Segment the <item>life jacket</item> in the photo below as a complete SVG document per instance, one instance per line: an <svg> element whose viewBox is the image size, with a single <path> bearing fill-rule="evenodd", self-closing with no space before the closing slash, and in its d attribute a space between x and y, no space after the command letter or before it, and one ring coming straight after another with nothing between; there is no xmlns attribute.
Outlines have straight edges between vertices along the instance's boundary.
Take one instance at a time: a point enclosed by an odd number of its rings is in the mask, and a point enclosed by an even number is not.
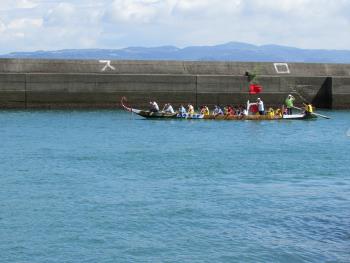
<svg viewBox="0 0 350 263"><path fill-rule="evenodd" d="M313 108L311 104L307 104L306 107L306 111L312 113L313 112Z"/></svg>
<svg viewBox="0 0 350 263"><path fill-rule="evenodd" d="M282 117L282 113L280 109L277 109L275 113L276 116Z"/></svg>

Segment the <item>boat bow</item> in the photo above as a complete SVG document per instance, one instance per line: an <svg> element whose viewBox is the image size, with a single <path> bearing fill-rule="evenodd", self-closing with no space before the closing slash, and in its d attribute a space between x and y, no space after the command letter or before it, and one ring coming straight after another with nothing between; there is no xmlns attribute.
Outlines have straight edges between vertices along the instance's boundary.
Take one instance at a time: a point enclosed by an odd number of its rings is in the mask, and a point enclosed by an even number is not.
<svg viewBox="0 0 350 263"><path fill-rule="evenodd" d="M132 108L125 105L125 104L127 101L126 97L122 97L121 100L121 106L126 110L130 112L132 112L136 114L140 114L141 110L135 109Z"/></svg>

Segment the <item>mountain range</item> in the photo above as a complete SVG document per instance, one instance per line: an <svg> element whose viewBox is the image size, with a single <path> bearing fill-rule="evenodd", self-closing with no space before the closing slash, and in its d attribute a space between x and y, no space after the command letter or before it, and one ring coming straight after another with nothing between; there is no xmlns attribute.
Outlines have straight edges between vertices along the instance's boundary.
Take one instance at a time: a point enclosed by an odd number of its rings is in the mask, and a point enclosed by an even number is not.
<svg viewBox="0 0 350 263"><path fill-rule="evenodd" d="M1 55L0 58L20 58L53 59L98 59L121 60L175 60L198 61L229 61L252 62L294 62L317 63L350 63L350 50L333 50L311 49L305 49L276 45L261 45L261 46L237 42L228 42L230 43L212 46L191 46L183 48L179 48L174 46L146 47L130 47L119 49L68 49L53 51L17 52Z"/></svg>

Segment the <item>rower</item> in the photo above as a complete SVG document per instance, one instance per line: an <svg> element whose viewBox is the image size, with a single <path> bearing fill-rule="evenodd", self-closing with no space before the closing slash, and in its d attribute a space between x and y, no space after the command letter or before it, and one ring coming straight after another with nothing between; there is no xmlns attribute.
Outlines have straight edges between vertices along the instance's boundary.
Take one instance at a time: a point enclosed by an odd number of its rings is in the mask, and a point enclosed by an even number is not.
<svg viewBox="0 0 350 263"><path fill-rule="evenodd" d="M209 112L209 108L208 107L203 105L204 106L201 106L200 114L201 113L203 115L209 115L210 113Z"/></svg>
<svg viewBox="0 0 350 263"><path fill-rule="evenodd" d="M273 108L270 107L268 110L267 115L270 117L274 117L275 116L275 112Z"/></svg>
<svg viewBox="0 0 350 263"><path fill-rule="evenodd" d="M200 108L200 114L204 115L205 113L205 108L206 107L202 106Z"/></svg>
<svg viewBox="0 0 350 263"><path fill-rule="evenodd" d="M154 101L151 101L150 104L150 108L151 106L150 111L153 112L159 112L159 108L158 104Z"/></svg>
<svg viewBox="0 0 350 263"><path fill-rule="evenodd" d="M276 109L275 114L275 116L282 117L282 113L281 109L277 108L279 109Z"/></svg>
<svg viewBox="0 0 350 263"><path fill-rule="evenodd" d="M243 106L242 105L240 115L243 116L247 116L248 114L248 113L247 109Z"/></svg>
<svg viewBox="0 0 350 263"><path fill-rule="evenodd" d="M310 103L306 104L304 102L305 112L306 113L313 113L313 107Z"/></svg>
<svg viewBox="0 0 350 263"><path fill-rule="evenodd" d="M186 109L185 108L181 103L180 109L179 107L179 112L181 115L186 114Z"/></svg>
<svg viewBox="0 0 350 263"><path fill-rule="evenodd" d="M210 116L210 111L208 107L208 106L203 107L205 108L204 115L208 116L209 114Z"/></svg>
<svg viewBox="0 0 350 263"><path fill-rule="evenodd" d="M224 115L224 114L221 108L217 105L216 104L213 112L214 115Z"/></svg>
<svg viewBox="0 0 350 263"><path fill-rule="evenodd" d="M227 114L230 115L234 115L234 111L232 106L230 104L227 108Z"/></svg>
<svg viewBox="0 0 350 263"><path fill-rule="evenodd" d="M193 105L189 104L188 105L188 109L187 113L191 115L195 114L194 113L194 109Z"/></svg>
<svg viewBox="0 0 350 263"><path fill-rule="evenodd" d="M169 103L165 104L165 105L163 109L164 112L173 114L174 113L175 113L173 108L171 104Z"/></svg>

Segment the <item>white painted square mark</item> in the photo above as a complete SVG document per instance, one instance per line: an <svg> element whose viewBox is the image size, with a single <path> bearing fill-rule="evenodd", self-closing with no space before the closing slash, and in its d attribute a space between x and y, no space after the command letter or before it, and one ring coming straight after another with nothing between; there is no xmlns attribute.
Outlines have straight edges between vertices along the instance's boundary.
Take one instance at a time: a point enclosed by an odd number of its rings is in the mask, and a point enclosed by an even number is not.
<svg viewBox="0 0 350 263"><path fill-rule="evenodd" d="M274 67L277 73L280 74L290 74L290 71L287 63L274 63Z"/></svg>

